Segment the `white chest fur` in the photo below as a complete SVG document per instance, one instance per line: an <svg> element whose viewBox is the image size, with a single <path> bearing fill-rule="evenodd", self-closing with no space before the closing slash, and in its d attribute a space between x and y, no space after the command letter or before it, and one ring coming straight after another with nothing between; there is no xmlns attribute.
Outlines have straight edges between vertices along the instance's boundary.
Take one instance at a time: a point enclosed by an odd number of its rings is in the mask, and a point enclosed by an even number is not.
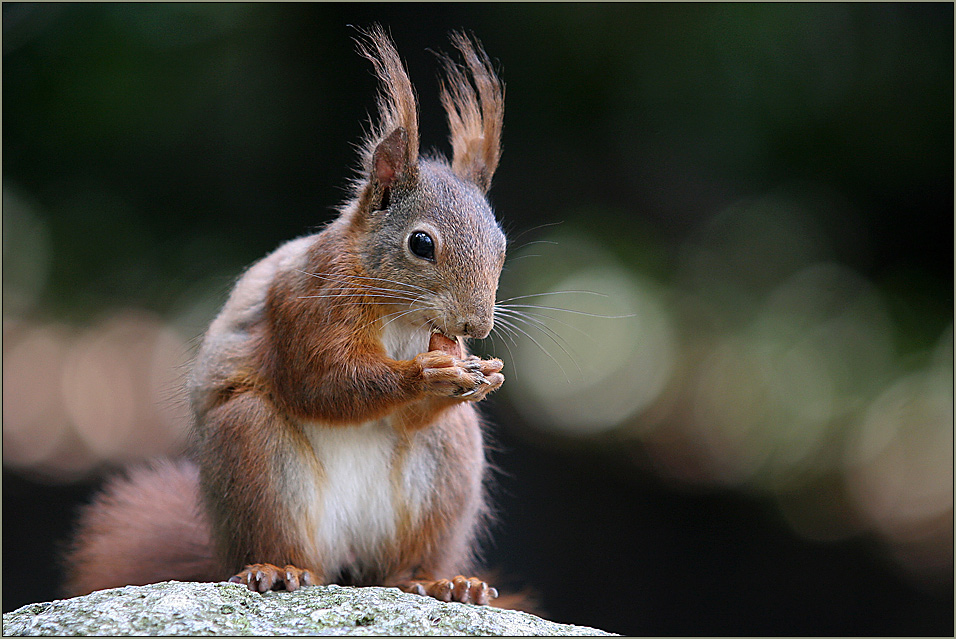
<svg viewBox="0 0 956 639"><path fill-rule="evenodd" d="M313 497L306 505L306 519L312 531L323 564L345 565L358 556L368 555L396 534L396 509L393 501L392 468L398 436L385 424L373 422L357 427L328 427L312 425L305 429L321 470L315 481Z"/></svg>
<svg viewBox="0 0 956 639"><path fill-rule="evenodd" d="M428 351L430 333L427 329L410 327L399 320L386 323L382 333L382 342L388 356L398 360L409 360L421 353Z"/></svg>
<svg viewBox="0 0 956 639"><path fill-rule="evenodd" d="M387 418L354 426L302 424L317 463L316 473L308 477L297 493L302 500L297 506L308 538L314 541L312 551L317 565L323 565L329 573L375 561L398 535L400 525L415 525L427 505L441 460L441 447L428 432L409 434L395 432ZM396 326L383 335L384 346L391 357L407 359L427 349L428 332Z"/></svg>
<svg viewBox="0 0 956 639"><path fill-rule="evenodd" d="M308 423L304 429L313 449L319 472L309 476L302 490L296 492L303 500L298 506L308 538L312 540L313 565L321 565L331 575L346 567L362 569L363 565L373 564L388 551L399 532L399 525L415 525L428 505L441 460L441 448L427 434L421 433L406 440L383 419L358 426L326 426Z"/></svg>

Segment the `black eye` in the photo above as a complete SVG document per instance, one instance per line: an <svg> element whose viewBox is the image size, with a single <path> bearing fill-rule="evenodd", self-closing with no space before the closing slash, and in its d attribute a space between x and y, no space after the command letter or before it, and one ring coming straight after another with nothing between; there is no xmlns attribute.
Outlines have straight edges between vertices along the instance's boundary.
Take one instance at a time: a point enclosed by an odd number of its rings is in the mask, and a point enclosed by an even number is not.
<svg viewBox="0 0 956 639"><path fill-rule="evenodd" d="M408 239L409 248L414 255L423 259L430 261L435 261L435 252L434 241L430 235L422 231L416 231L411 234Z"/></svg>

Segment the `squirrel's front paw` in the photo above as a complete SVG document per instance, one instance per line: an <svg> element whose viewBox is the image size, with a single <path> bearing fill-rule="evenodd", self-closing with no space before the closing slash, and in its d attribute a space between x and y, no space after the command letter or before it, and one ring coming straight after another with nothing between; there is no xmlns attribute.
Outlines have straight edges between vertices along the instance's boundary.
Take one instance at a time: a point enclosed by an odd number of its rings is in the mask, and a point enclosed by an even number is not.
<svg viewBox="0 0 956 639"><path fill-rule="evenodd" d="M503 367L503 362L497 359L483 360L475 356L469 356L463 359L453 357L441 351L432 351L416 356L415 360L422 368L426 391L434 395L459 398L471 401L479 401L491 392L498 389L504 381L504 376L499 372Z"/></svg>
<svg viewBox="0 0 956 639"><path fill-rule="evenodd" d="M229 579L230 582L244 584L252 591L265 592L271 590L280 590L295 591L301 586L309 586L315 583L312 575L309 571L290 565L280 568L272 564L264 563L248 565L241 571Z"/></svg>

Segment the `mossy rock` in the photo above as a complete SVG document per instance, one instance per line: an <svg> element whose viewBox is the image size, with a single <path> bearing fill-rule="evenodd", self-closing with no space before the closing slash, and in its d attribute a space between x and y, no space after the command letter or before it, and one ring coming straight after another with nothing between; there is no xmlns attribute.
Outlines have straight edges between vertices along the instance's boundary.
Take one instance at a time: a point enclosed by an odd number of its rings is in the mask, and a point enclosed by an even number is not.
<svg viewBox="0 0 956 639"><path fill-rule="evenodd" d="M95 592L82 597L28 605L3 615L3 635L160 635L164 636L315 635L396 635L511 636L581 636L610 634L593 628L551 622L527 613L459 603L445 603L429 598L404 593L394 588L354 588L331 585L303 588L293 593L284 592L254 593L239 585L227 583L188 583L172 581L144 586L129 586Z"/></svg>

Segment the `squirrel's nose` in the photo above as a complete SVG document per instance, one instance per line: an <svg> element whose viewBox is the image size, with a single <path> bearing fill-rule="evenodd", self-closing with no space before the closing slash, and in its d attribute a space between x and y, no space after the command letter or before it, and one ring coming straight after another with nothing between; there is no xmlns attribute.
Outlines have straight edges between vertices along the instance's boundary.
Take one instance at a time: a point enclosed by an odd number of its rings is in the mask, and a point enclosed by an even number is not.
<svg viewBox="0 0 956 639"><path fill-rule="evenodd" d="M461 334L465 336L477 339L483 339L489 335L493 327L493 314L489 313L486 315L475 315L468 318L464 321L461 327Z"/></svg>
<svg viewBox="0 0 956 639"><path fill-rule="evenodd" d="M491 327L490 322L487 326L474 323L465 323L463 333L466 336L478 339L483 339L490 333Z"/></svg>

